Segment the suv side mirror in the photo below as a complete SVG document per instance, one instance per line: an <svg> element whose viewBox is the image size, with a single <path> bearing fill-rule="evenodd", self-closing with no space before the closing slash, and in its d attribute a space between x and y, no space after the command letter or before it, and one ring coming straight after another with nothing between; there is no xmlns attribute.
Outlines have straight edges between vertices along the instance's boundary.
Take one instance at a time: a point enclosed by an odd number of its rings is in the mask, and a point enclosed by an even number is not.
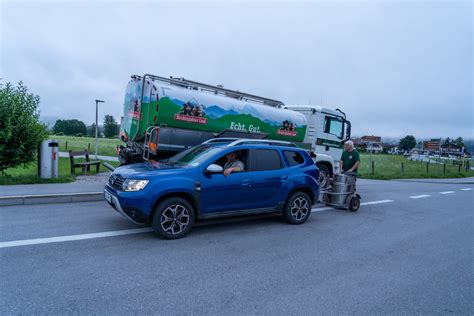
<svg viewBox="0 0 474 316"><path fill-rule="evenodd" d="M212 164L208 166L205 171L207 173L222 173L224 171L222 167L220 165L214 164Z"/></svg>

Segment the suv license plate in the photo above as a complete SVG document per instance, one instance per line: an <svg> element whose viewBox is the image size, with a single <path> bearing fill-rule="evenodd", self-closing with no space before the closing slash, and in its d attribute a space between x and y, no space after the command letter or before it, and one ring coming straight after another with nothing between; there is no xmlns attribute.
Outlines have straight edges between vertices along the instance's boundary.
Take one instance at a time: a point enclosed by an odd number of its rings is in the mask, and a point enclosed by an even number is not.
<svg viewBox="0 0 474 316"><path fill-rule="evenodd" d="M108 201L110 204L112 201L112 197L110 193L106 191L104 191L104 195L107 202Z"/></svg>

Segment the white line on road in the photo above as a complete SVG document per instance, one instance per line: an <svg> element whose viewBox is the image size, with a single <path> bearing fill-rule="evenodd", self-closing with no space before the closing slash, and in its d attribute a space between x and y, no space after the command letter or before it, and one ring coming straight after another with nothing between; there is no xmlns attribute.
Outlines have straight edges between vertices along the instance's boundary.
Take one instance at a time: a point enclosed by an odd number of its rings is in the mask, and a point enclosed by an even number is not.
<svg viewBox="0 0 474 316"><path fill-rule="evenodd" d="M144 228L133 229L113 231L86 234L72 235L53 237L32 239L20 240L12 241L0 242L0 248L7 248L23 246L43 244L72 241L92 239L126 235L143 233L147 233L152 231L152 229L148 227ZM375 201L361 203L361 205L370 205L386 203L395 202L392 200L381 200ZM335 208L331 207L324 207L322 208L313 208L311 212L317 212L331 210Z"/></svg>
<svg viewBox="0 0 474 316"><path fill-rule="evenodd" d="M138 229L133 229L113 231L85 234L62 236L56 237L42 238L22 240L2 242L0 242L0 248L5 248L22 246L42 244L71 241L91 239L118 236L133 234L143 233L152 231L151 228L140 228Z"/></svg>
<svg viewBox="0 0 474 316"><path fill-rule="evenodd" d="M444 195L447 194L452 194L456 192L454 191L443 191L445 192L440 192L438 193Z"/></svg>
<svg viewBox="0 0 474 316"><path fill-rule="evenodd" d="M362 205L373 205L377 204L390 203L395 201L393 200L381 200L379 201L366 202L360 204Z"/></svg>
<svg viewBox="0 0 474 316"><path fill-rule="evenodd" d="M469 191L473 189L471 188L464 188L460 190L464 191Z"/></svg>
<svg viewBox="0 0 474 316"><path fill-rule="evenodd" d="M313 207L312 212L318 212L330 210L335 209L332 207L325 207L321 208L314 208Z"/></svg>
<svg viewBox="0 0 474 316"><path fill-rule="evenodd" d="M430 197L430 195L418 195L416 196L410 196L410 198L415 199L423 198Z"/></svg>
<svg viewBox="0 0 474 316"><path fill-rule="evenodd" d="M377 201L365 202L361 203L361 206L368 205L373 205L377 204L390 203L395 201L393 200L381 200ZM333 207L324 207L322 208L314 208L313 207L312 212L319 212L323 211L332 210L335 208Z"/></svg>

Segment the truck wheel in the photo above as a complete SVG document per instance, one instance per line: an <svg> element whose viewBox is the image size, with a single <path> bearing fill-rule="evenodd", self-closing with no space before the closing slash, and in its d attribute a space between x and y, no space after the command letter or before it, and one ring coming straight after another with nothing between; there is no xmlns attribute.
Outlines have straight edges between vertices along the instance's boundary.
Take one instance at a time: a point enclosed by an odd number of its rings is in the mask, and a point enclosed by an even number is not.
<svg viewBox="0 0 474 316"><path fill-rule="evenodd" d="M304 223L309 217L311 213L312 204L311 200L307 194L303 192L295 192L288 198L285 207L283 211L283 217L285 220L287 222L295 225Z"/></svg>
<svg viewBox="0 0 474 316"><path fill-rule="evenodd" d="M323 189L327 187L329 180L330 176L330 172L329 168L325 165L321 164L317 164L317 166L319 169L319 178L318 180L320 185L320 189Z"/></svg>
<svg viewBox="0 0 474 316"><path fill-rule="evenodd" d="M163 201L156 207L152 223L152 227L156 235L165 239L176 239L184 237L189 231L194 223L194 211L192 206L184 199L177 197L172 197Z"/></svg>

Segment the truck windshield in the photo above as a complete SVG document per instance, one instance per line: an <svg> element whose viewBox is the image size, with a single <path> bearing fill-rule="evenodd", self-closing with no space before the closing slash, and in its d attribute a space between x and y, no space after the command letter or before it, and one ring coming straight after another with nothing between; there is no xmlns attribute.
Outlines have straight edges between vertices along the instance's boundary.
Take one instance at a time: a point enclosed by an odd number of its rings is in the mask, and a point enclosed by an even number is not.
<svg viewBox="0 0 474 316"><path fill-rule="evenodd" d="M195 166L199 165L202 161L206 160L209 156L213 155L217 152L222 150L222 146L217 146L214 144L208 144L204 145L199 145L191 148L179 153L163 162L169 165L190 165Z"/></svg>

